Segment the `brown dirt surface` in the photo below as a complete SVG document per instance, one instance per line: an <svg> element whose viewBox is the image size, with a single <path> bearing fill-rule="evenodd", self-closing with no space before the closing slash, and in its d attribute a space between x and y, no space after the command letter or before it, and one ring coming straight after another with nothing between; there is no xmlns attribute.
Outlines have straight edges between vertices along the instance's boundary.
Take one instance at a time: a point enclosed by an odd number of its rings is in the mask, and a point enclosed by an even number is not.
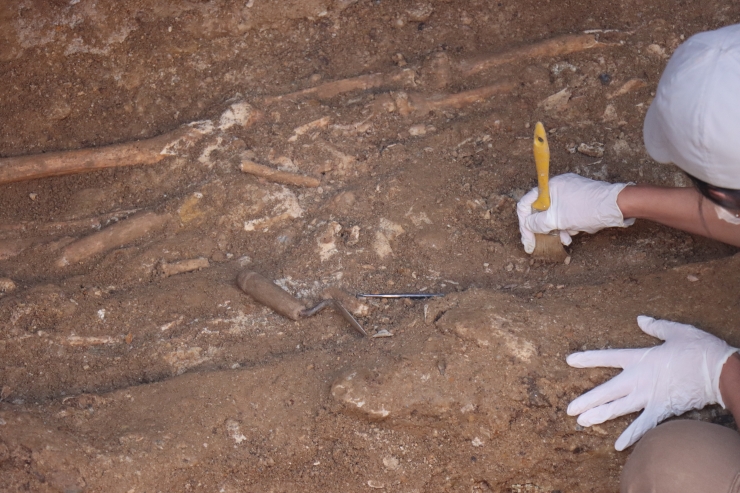
<svg viewBox="0 0 740 493"><path fill-rule="evenodd" d="M538 119L548 128L553 173L574 172L596 179L688 186L679 169L650 161L642 144L642 122L668 57L691 34L740 21L740 4L728 0L574 1L210 0L180 2L152 0L8 0L0 3L0 158L100 147L155 137L196 121L197 138L173 143L159 162L0 185L0 492L236 492L350 491L543 493L617 490L620 470L630 451L616 452L612 444L634 415L582 430L564 411L571 399L616 374L610 369L573 370L564 357L575 350L646 346L657 342L639 331L634 317L643 314L694 324L740 346L737 249L650 223L574 237L569 265L534 262L522 251L514 205L535 183L531 133ZM257 270L311 307L327 292L437 292L446 296L430 300L354 300L351 308L371 337L362 337L333 309L295 323L254 302L235 285L242 269ZM244 160L314 180L278 182L241 172ZM687 416L733 425L727 412L715 406Z"/></svg>

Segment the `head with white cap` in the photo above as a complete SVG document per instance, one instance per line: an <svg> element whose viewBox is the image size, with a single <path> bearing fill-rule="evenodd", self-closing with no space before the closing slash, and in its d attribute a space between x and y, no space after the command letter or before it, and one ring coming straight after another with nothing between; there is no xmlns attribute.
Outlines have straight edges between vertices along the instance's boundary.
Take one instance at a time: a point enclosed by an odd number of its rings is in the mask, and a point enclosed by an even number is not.
<svg viewBox="0 0 740 493"><path fill-rule="evenodd" d="M717 204L734 212L740 212L740 24L694 35L676 49L661 77L655 97L647 113L643 130L645 145L650 156L658 162L675 164L690 176L701 193Z"/></svg>

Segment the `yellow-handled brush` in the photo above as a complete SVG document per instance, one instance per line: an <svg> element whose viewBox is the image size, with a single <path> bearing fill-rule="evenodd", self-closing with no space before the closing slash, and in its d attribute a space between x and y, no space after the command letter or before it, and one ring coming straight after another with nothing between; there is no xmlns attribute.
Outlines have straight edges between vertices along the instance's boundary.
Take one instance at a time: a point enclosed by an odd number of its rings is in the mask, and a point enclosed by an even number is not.
<svg viewBox="0 0 740 493"><path fill-rule="evenodd" d="M532 212L542 212L548 210L550 206L549 179L549 169L550 153L545 130L541 121L535 124L533 149L538 181L538 198L532 205ZM558 231L553 231L548 234L535 234L536 242L533 257L551 262L562 262L569 256L562 245Z"/></svg>

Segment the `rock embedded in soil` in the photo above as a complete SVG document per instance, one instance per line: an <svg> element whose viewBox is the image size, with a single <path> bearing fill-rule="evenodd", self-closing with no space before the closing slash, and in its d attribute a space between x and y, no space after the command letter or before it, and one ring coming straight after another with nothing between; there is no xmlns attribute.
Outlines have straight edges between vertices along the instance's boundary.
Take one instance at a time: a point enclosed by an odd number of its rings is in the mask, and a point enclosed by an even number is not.
<svg viewBox="0 0 740 493"><path fill-rule="evenodd" d="M603 157L604 153L604 144L595 142L590 144L583 143L579 144L576 150L580 153L586 155L590 157L598 158Z"/></svg>
<svg viewBox="0 0 740 493"><path fill-rule="evenodd" d="M70 105L64 101L56 101L50 106L46 109L45 115L51 120L62 120L68 117L71 113L72 109Z"/></svg>
<svg viewBox="0 0 740 493"><path fill-rule="evenodd" d="M202 269L210 267L208 259L200 257L202 258L188 259L170 263L163 261L159 264L158 269L165 278L170 276Z"/></svg>
<svg viewBox="0 0 740 493"><path fill-rule="evenodd" d="M8 278L0 278L0 295L10 293L14 291L17 287L15 283L12 279Z"/></svg>

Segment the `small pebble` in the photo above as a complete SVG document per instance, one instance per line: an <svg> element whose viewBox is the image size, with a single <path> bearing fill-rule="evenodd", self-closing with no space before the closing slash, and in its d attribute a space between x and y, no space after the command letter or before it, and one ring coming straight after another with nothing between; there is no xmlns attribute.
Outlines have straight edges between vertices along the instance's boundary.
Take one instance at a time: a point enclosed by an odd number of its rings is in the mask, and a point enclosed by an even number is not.
<svg viewBox="0 0 740 493"><path fill-rule="evenodd" d="M611 80L611 76L607 73L602 73L598 77L602 85L607 86L610 84Z"/></svg>
<svg viewBox="0 0 740 493"><path fill-rule="evenodd" d="M583 143L579 144L576 150L580 153L586 155L590 157L598 158L603 157L604 153L604 144L595 142L590 144Z"/></svg>
<svg viewBox="0 0 740 493"><path fill-rule="evenodd" d="M408 14L410 20L416 22L426 22L430 18L434 11L434 8L432 4L427 2L420 2L415 4L406 10L406 14Z"/></svg>
<svg viewBox="0 0 740 493"><path fill-rule="evenodd" d="M399 459L395 458L397 457L390 456L388 457L383 458L383 463L386 468L392 470L397 470L400 464Z"/></svg>
<svg viewBox="0 0 740 493"><path fill-rule="evenodd" d="M402 53L396 53L392 58L395 63L400 67L406 66L407 64L406 60Z"/></svg>
<svg viewBox="0 0 740 493"><path fill-rule="evenodd" d="M564 261L565 266L566 265L569 265L571 262L571 256L567 256Z"/></svg>
<svg viewBox="0 0 740 493"><path fill-rule="evenodd" d="M391 337L394 335L386 329L382 329L372 336L372 338L382 338Z"/></svg>
<svg viewBox="0 0 740 493"><path fill-rule="evenodd" d="M687 276L687 280L691 282L696 282L700 279L696 276L691 274Z"/></svg>
<svg viewBox="0 0 740 493"><path fill-rule="evenodd" d="M426 135L427 131L426 125L424 124L418 124L411 126L409 129L409 134L412 136L421 136Z"/></svg>
<svg viewBox="0 0 740 493"><path fill-rule="evenodd" d="M29 197L32 201L35 201L37 199L38 195L37 193L31 193L30 192Z"/></svg>
<svg viewBox="0 0 740 493"><path fill-rule="evenodd" d="M7 278L0 278L0 293L9 293L15 290L17 286L16 285L11 279Z"/></svg>
<svg viewBox="0 0 740 493"><path fill-rule="evenodd" d="M374 480L369 480L368 483L367 483L370 488L379 489L383 489L384 487L384 483Z"/></svg>
<svg viewBox="0 0 740 493"><path fill-rule="evenodd" d="M46 109L45 114L49 119L54 120L63 120L69 116L71 112L71 107L64 101L55 101Z"/></svg>

